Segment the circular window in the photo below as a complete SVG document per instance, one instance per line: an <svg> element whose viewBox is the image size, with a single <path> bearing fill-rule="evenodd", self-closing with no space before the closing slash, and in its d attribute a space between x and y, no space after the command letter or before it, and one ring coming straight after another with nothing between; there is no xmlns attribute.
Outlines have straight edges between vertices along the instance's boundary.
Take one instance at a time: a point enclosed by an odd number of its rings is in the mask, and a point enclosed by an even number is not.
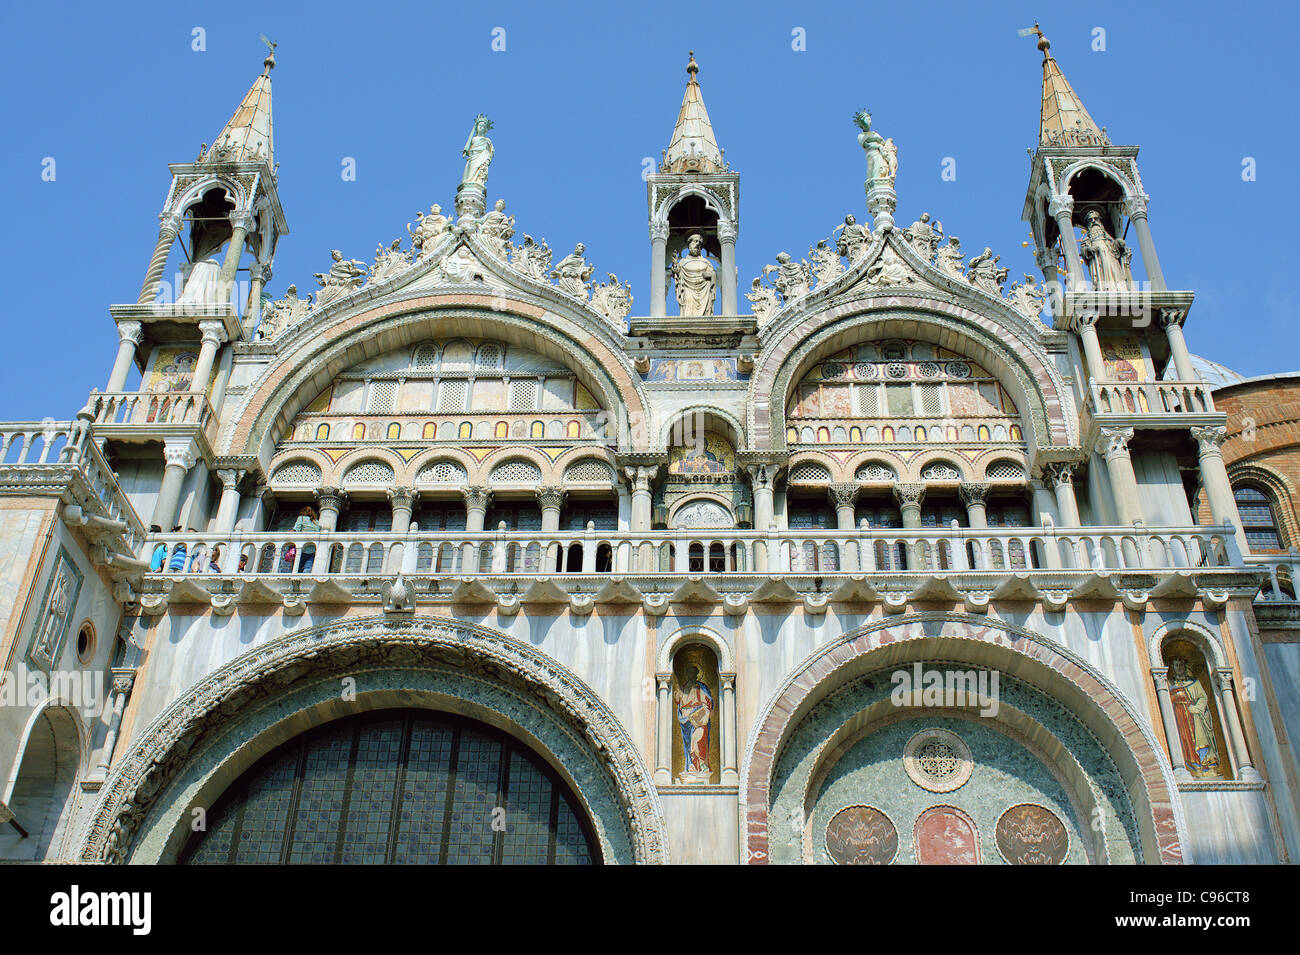
<svg viewBox="0 0 1300 955"><path fill-rule="evenodd" d="M917 369L919 375L924 378L937 378L940 374L940 367L936 362L926 361L918 364Z"/></svg>
<svg viewBox="0 0 1300 955"><path fill-rule="evenodd" d="M96 638L94 626L87 620L78 631L76 646L78 659L83 664L89 663L95 650Z"/></svg>
<svg viewBox="0 0 1300 955"><path fill-rule="evenodd" d="M845 367L842 363L829 361L823 364L822 369L823 378L829 380L835 380L843 378L846 373Z"/></svg>
<svg viewBox="0 0 1300 955"><path fill-rule="evenodd" d="M862 379L874 379L877 375L877 370L876 365L868 362L857 362L854 366L854 373L857 378Z"/></svg>
<svg viewBox="0 0 1300 955"><path fill-rule="evenodd" d="M834 862L843 865L888 865L894 860L899 845L896 828L890 819L881 811L872 807L858 805L846 807L835 814L827 825L826 844L828 853Z"/></svg>
<svg viewBox="0 0 1300 955"><path fill-rule="evenodd" d="M890 364L886 368L886 373L889 378L900 379L907 377L908 369L906 365L902 363L895 362Z"/></svg>
<svg viewBox="0 0 1300 955"><path fill-rule="evenodd" d="M969 748L958 735L947 730L932 728L915 733L905 745L903 759L906 772L916 784L931 792L951 792L961 787L970 777L973 767Z"/></svg>
<svg viewBox="0 0 1300 955"><path fill-rule="evenodd" d="M971 376L971 369L968 363L959 361L947 362L946 370L948 375L955 378L967 378Z"/></svg>

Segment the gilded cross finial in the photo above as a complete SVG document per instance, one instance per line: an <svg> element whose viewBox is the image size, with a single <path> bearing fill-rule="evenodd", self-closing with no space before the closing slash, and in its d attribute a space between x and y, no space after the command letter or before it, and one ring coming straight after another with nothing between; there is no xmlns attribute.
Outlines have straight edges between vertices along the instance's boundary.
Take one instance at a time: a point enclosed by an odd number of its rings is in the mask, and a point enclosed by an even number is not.
<svg viewBox="0 0 1300 955"><path fill-rule="evenodd" d="M277 43L268 39L264 34L259 34L261 40L268 48L268 53L264 61L264 73L269 73L270 69L274 68L275 64L274 54Z"/></svg>

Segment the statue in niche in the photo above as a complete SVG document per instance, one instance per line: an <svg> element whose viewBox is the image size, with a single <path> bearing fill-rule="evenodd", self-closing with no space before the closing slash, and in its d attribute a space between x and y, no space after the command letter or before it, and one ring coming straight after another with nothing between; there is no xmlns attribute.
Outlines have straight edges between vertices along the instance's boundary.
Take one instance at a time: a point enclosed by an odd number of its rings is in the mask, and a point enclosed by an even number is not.
<svg viewBox="0 0 1300 955"><path fill-rule="evenodd" d="M788 253L782 252L777 255L777 265L764 266L763 274L777 272L773 285L785 304L808 294L810 286L810 269L807 260L798 263L794 262Z"/></svg>
<svg viewBox="0 0 1300 955"><path fill-rule="evenodd" d="M523 245L515 249L512 255L510 264L520 272L538 281L546 282L552 259L552 251L543 238L539 244L530 236L525 233Z"/></svg>
<svg viewBox="0 0 1300 955"><path fill-rule="evenodd" d="M615 273L608 273L609 282L596 284L592 292L591 303L593 308L613 321L622 323L630 312L633 301L629 283L620 283Z"/></svg>
<svg viewBox="0 0 1300 955"><path fill-rule="evenodd" d="M322 288L316 294L316 305L319 307L345 296L362 285L368 272L367 267L360 260L345 260L340 250L331 250L333 264L328 273L315 273L315 277Z"/></svg>
<svg viewBox="0 0 1300 955"><path fill-rule="evenodd" d="M964 279L964 257L960 248L960 240L955 236L950 236L948 244L939 248L936 254L935 264L942 272L956 279Z"/></svg>
<svg viewBox="0 0 1300 955"><path fill-rule="evenodd" d="M674 283L676 299L682 316L700 316L713 314L716 289L716 270L703 253L704 239L696 232L687 238L687 256L674 259L671 268Z"/></svg>
<svg viewBox="0 0 1300 955"><path fill-rule="evenodd" d="M939 246L942 241L942 224L936 220L931 226L931 218L928 212L923 212L918 220L909 227L903 230L904 237L921 258L928 262L933 261Z"/></svg>
<svg viewBox="0 0 1300 955"><path fill-rule="evenodd" d="M692 785L710 784L716 781L718 743L714 729L714 719L717 681L716 664L712 651L701 645L693 644L679 651L674 660L674 684L672 697L681 746L674 744L674 779L677 784Z"/></svg>
<svg viewBox="0 0 1300 955"><path fill-rule="evenodd" d="M1009 273L1009 269L997 267L1000 257L993 254L990 247L986 247L981 253L971 259L967 267L967 278L970 283L994 296L1001 297L1003 284Z"/></svg>
<svg viewBox="0 0 1300 955"><path fill-rule="evenodd" d="M1085 233L1080 245L1081 255L1089 269L1094 288L1100 291L1111 291L1132 289L1131 263L1132 251L1123 240L1110 235L1106 228L1100 210L1093 208L1085 213Z"/></svg>
<svg viewBox="0 0 1300 955"><path fill-rule="evenodd" d="M71 603L74 586L74 582L66 565L60 563L51 590L45 616L32 649L33 658L53 664L55 651L65 628L67 618L72 609Z"/></svg>
<svg viewBox="0 0 1300 955"><path fill-rule="evenodd" d="M442 214L440 205L435 203L427 215L419 211L416 211L417 227L413 232L409 223L407 225L408 232L411 236L413 248L419 250L419 257L423 257L433 250L442 236L451 229L451 220Z"/></svg>
<svg viewBox="0 0 1300 955"><path fill-rule="evenodd" d="M411 252L400 248L401 242L400 238L394 240L387 249L377 245L375 261L370 270L369 284L378 284L405 270L411 263Z"/></svg>
<svg viewBox="0 0 1300 955"><path fill-rule="evenodd" d="M1033 276L1029 274L1024 274L1024 281L1013 285L1008 291L1007 297L1011 304L1022 314L1031 319L1037 318L1043 309L1046 299L1046 290L1041 286L1037 285Z"/></svg>
<svg viewBox="0 0 1300 955"><path fill-rule="evenodd" d="M763 324L780 308L775 290L761 284L761 278L753 278L751 292L745 293L745 297L750 303L759 324Z"/></svg>
<svg viewBox="0 0 1300 955"><path fill-rule="evenodd" d="M589 265L584 259L585 247L583 243L578 243L573 252L560 261L550 274L550 278L556 280L560 289L568 294L585 301L588 299L590 287L589 280L594 272L594 266Z"/></svg>
<svg viewBox="0 0 1300 955"><path fill-rule="evenodd" d="M863 257L871 241L868 229L864 226L857 224L854 216L850 214L845 217L842 225L833 230L832 235L837 231L841 233L837 241L837 250L840 255L846 257L852 265Z"/></svg>
<svg viewBox="0 0 1300 955"><path fill-rule="evenodd" d="M312 307L311 296L300 298L295 284L289 285L283 298L266 306L263 312L262 320L258 327L257 336L259 340L270 340L305 317Z"/></svg>
<svg viewBox="0 0 1300 955"><path fill-rule="evenodd" d="M1206 686L1206 668L1200 654L1190 645L1180 640L1168 659L1168 683L1170 700L1174 713L1177 733L1186 767L1194 778L1217 779L1228 778L1220 747L1221 732L1217 724L1217 713L1214 701Z"/></svg>
<svg viewBox="0 0 1300 955"><path fill-rule="evenodd" d="M183 304L212 305L221 304L219 281L222 264L221 248L224 240L220 235L205 232L201 238L196 240L192 265L178 302Z"/></svg>
<svg viewBox="0 0 1300 955"><path fill-rule="evenodd" d="M510 241L514 234L514 216L505 216L505 199L498 199L495 203L493 209L484 216L479 226L479 234L495 256L503 260L507 257L511 247Z"/></svg>
<svg viewBox="0 0 1300 955"><path fill-rule="evenodd" d="M812 271L817 281L818 288L833 281L844 272L841 254L837 248L833 248L829 245L827 240L820 240L815 247L810 248L810 256L812 260Z"/></svg>
<svg viewBox="0 0 1300 955"><path fill-rule="evenodd" d="M462 179L462 184L472 183L482 185L487 182L489 167L494 155L494 147L487 134L493 127L492 122L482 113L475 118L473 129L461 154L467 159Z"/></svg>

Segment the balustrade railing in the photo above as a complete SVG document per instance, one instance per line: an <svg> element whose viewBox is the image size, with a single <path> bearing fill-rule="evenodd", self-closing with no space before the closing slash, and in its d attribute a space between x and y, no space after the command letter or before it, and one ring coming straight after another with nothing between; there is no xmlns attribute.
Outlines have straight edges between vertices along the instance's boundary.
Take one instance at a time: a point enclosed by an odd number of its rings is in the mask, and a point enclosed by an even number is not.
<svg viewBox="0 0 1300 955"><path fill-rule="evenodd" d="M1216 412L1210 389L1204 382L1163 381L1153 382L1099 382L1093 379L1090 383L1092 411L1097 414L1203 414Z"/></svg>
<svg viewBox="0 0 1300 955"><path fill-rule="evenodd" d="M1245 559L1248 565L1266 570L1268 575L1261 588L1257 600L1272 603L1297 603L1296 581L1300 571L1300 553L1292 550L1281 554L1249 554Z"/></svg>
<svg viewBox="0 0 1300 955"><path fill-rule="evenodd" d="M93 423L101 425L180 425L185 424L198 425L206 432L215 428L216 419L205 395L197 392L97 392L91 395L90 406L94 414Z"/></svg>
<svg viewBox="0 0 1300 955"><path fill-rule="evenodd" d="M907 573L1166 570L1243 566L1231 528L1005 528L977 530L957 529L762 532L713 529L644 532L578 531L548 533L505 531L394 534L382 533L295 532L154 534L149 537L140 554L157 573L389 577L404 568L408 574L449 576L650 574L655 575L811 575Z"/></svg>

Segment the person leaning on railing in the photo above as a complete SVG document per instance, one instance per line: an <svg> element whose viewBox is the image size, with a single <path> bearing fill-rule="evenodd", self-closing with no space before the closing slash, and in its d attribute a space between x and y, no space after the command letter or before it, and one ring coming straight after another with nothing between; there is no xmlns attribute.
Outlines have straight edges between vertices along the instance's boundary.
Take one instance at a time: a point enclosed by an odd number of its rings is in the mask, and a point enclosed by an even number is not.
<svg viewBox="0 0 1300 955"><path fill-rule="evenodd" d="M320 532L321 528L317 521L316 511L309 504L301 509L292 529L293 532L315 534ZM314 563L315 549L313 545L305 545L301 563L298 569L298 573L305 573L311 570ZM289 549L295 547L291 543L286 550L290 569L292 565L292 557L289 553Z"/></svg>

